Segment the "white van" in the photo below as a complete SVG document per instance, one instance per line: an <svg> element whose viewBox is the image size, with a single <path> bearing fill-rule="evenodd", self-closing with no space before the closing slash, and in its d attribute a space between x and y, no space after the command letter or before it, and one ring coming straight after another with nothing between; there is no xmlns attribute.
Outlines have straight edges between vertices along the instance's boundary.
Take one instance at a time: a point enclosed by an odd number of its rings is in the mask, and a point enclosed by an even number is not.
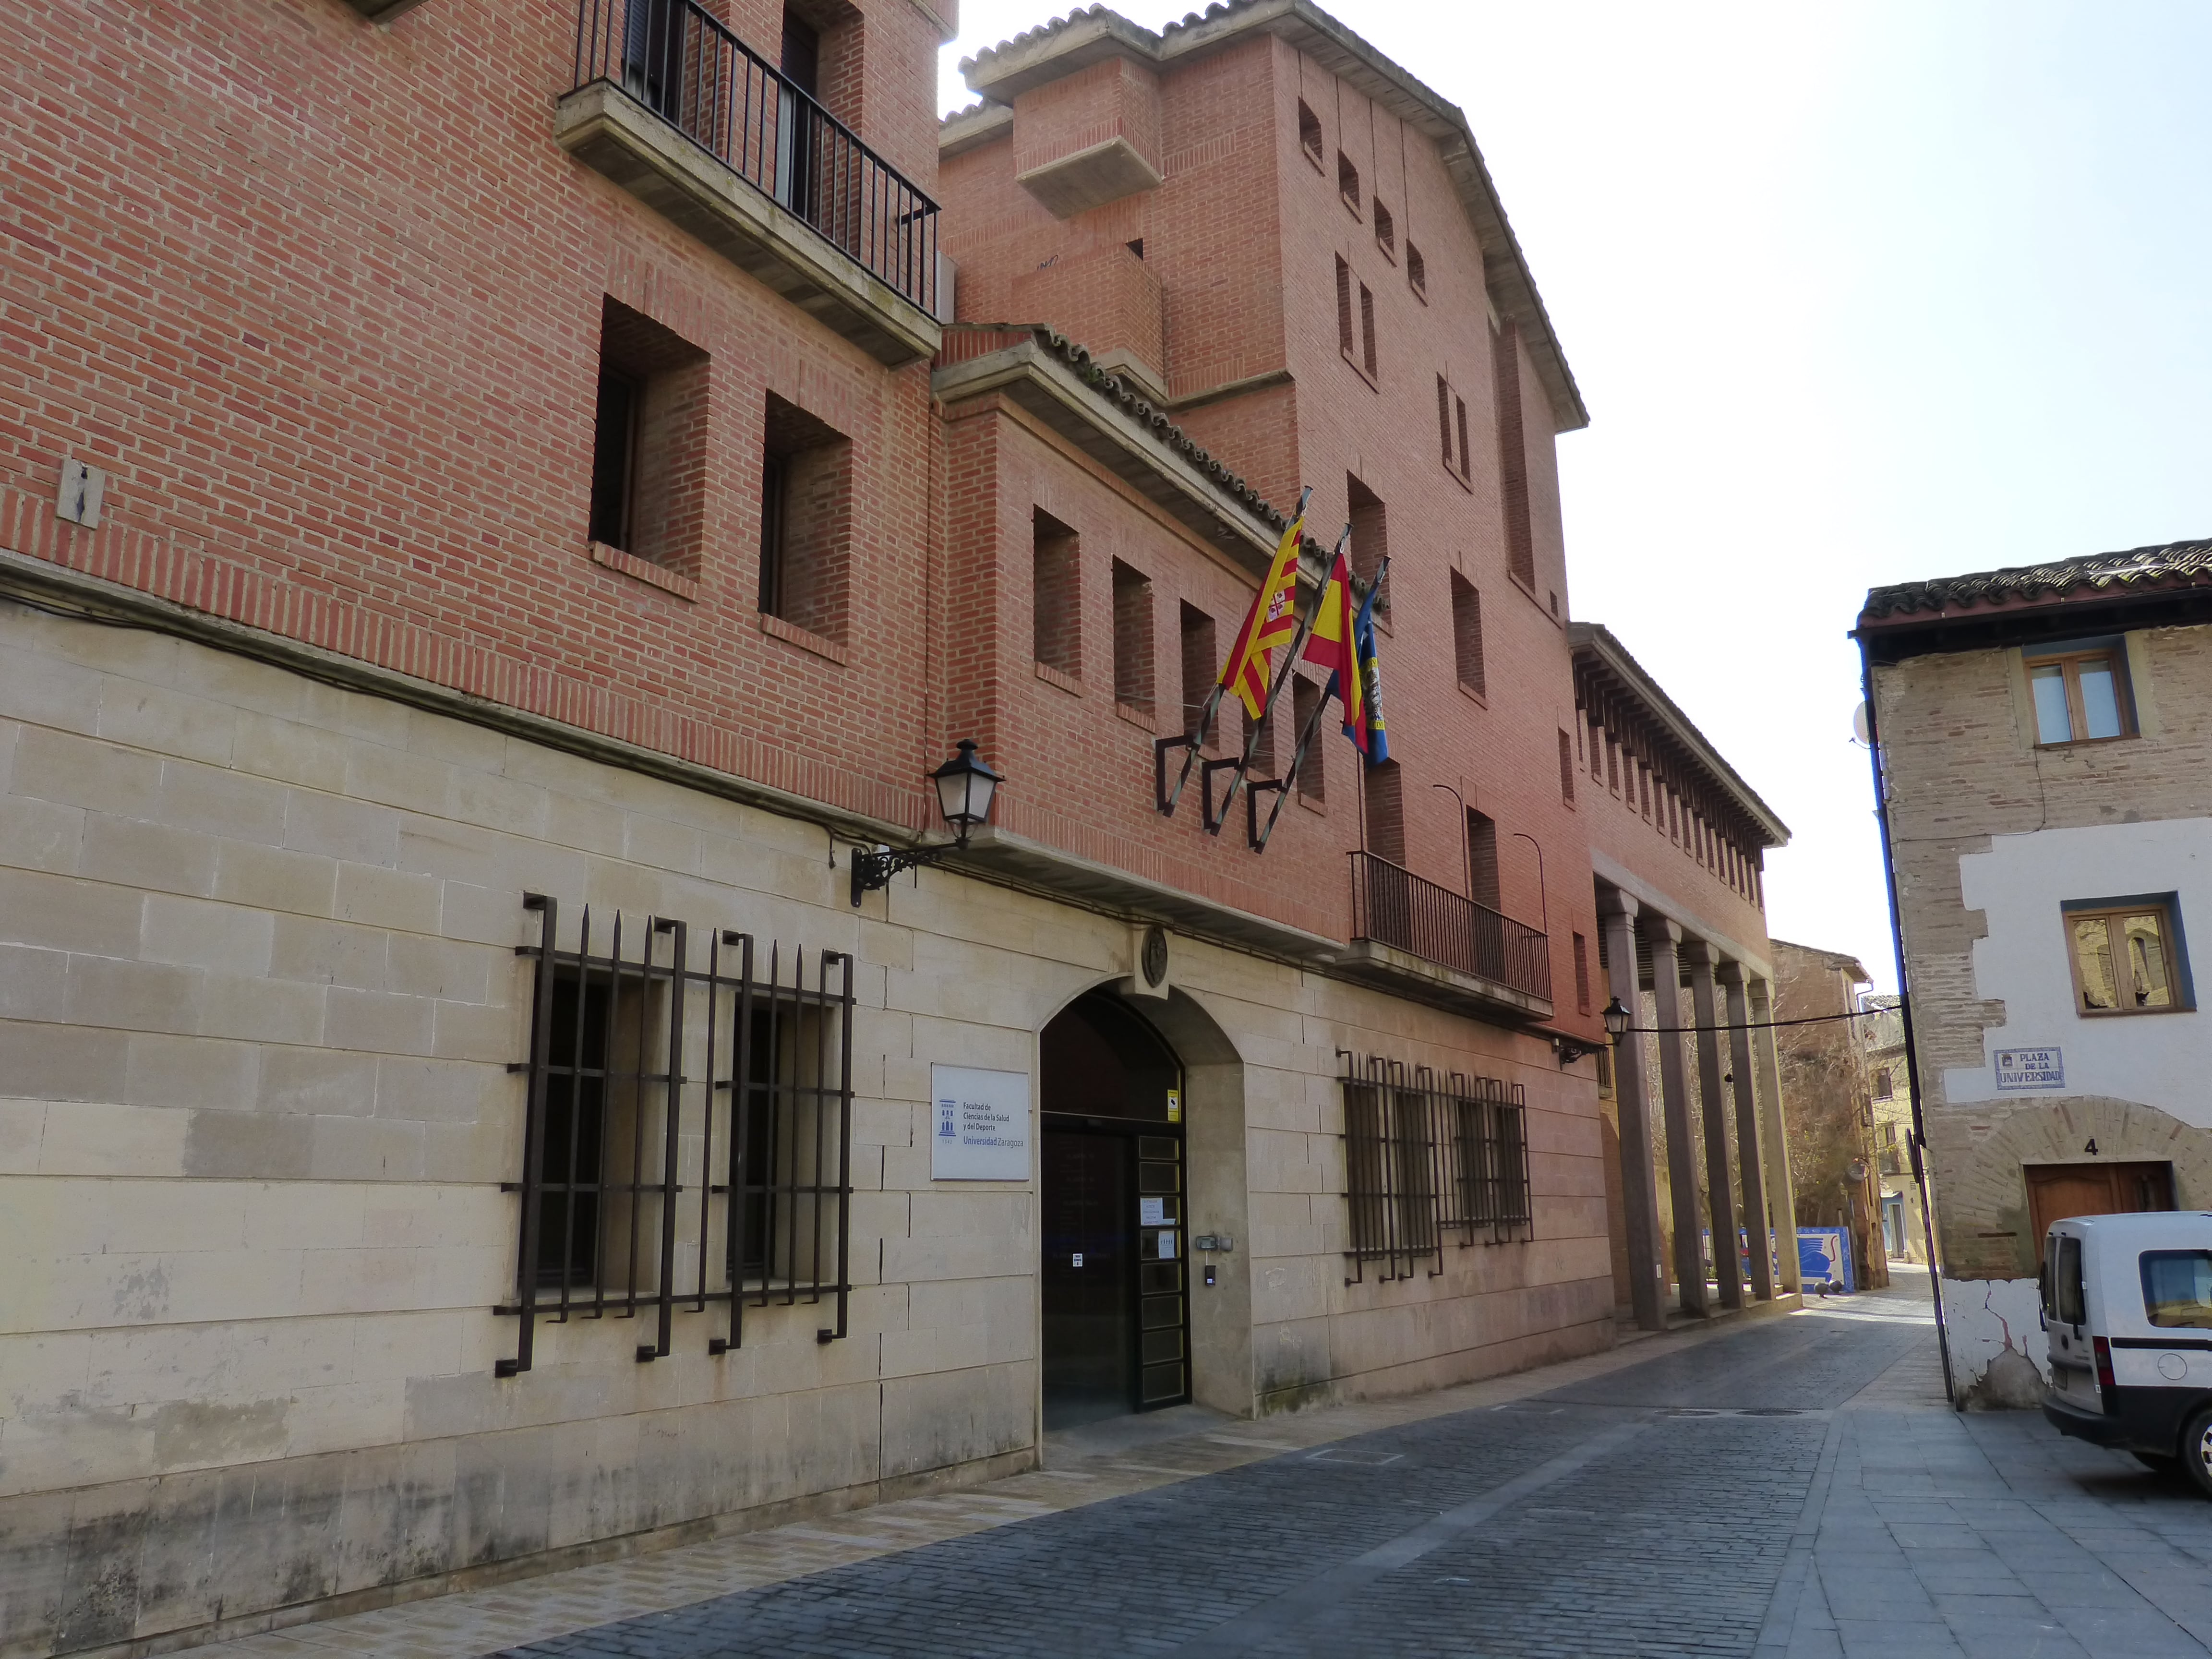
<svg viewBox="0 0 2212 1659"><path fill-rule="evenodd" d="M2207 1494L2212 1496L2212 1212L2164 1212L2081 1217L2057 1221L2050 1228L2040 1277L2043 1322L2049 1336L2051 1380L2043 1413L2063 1433L2131 1453L2146 1464L2162 1470L2182 1465Z"/></svg>

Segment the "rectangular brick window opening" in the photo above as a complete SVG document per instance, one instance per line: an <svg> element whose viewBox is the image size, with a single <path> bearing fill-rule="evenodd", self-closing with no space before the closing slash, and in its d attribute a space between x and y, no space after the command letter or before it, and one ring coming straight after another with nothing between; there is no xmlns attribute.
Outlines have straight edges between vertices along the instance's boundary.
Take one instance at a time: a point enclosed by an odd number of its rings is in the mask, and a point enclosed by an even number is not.
<svg viewBox="0 0 2212 1659"><path fill-rule="evenodd" d="M1592 1003L1587 940L1584 935L1577 932L1571 934L1572 956L1577 1011L1586 1015L1592 1011Z"/></svg>
<svg viewBox="0 0 2212 1659"><path fill-rule="evenodd" d="M1491 911L1502 911L1498 836L1495 821L1486 815L1470 808L1466 815L1471 899Z"/></svg>
<svg viewBox="0 0 2212 1659"><path fill-rule="evenodd" d="M1317 730L1300 766L1296 787L1300 799L1317 805L1326 803L1326 775L1327 731ZM1303 733L1312 721L1325 694L1325 687L1301 676L1291 680L1292 711L1297 732Z"/></svg>
<svg viewBox="0 0 2212 1659"><path fill-rule="evenodd" d="M1362 362L1365 374L1370 380L1379 378L1376 322L1373 294L1364 283L1359 285Z"/></svg>
<svg viewBox="0 0 2212 1659"><path fill-rule="evenodd" d="M1376 242L1379 250L1395 264L1396 257L1396 242L1394 216L1378 198L1373 204L1373 218Z"/></svg>
<svg viewBox="0 0 2212 1659"><path fill-rule="evenodd" d="M1079 538L1074 531L1041 509L1032 509L1032 607L1034 660L1067 676L1079 678L1081 672L1081 611Z"/></svg>
<svg viewBox="0 0 2212 1659"><path fill-rule="evenodd" d="M1301 150L1317 169L1325 167L1325 147L1322 124L1311 107L1301 98L1297 106L1297 134Z"/></svg>
<svg viewBox="0 0 2212 1659"><path fill-rule="evenodd" d="M1196 730L1200 714L1218 676L1220 665L1217 659L1216 623L1212 617L1185 602L1180 605L1179 620L1182 708L1182 730L1188 735ZM1212 747L1218 742L1218 711L1199 735L1202 747Z"/></svg>
<svg viewBox="0 0 2212 1659"><path fill-rule="evenodd" d="M1337 312L1340 352L1349 361L1356 361L1357 344L1354 285L1350 268L1346 261L1339 256L1335 261Z"/></svg>
<svg viewBox="0 0 2212 1659"><path fill-rule="evenodd" d="M1471 479L1466 404L1441 373L1437 379L1437 394L1440 458L1444 467L1465 483Z"/></svg>
<svg viewBox="0 0 2212 1659"><path fill-rule="evenodd" d="M1531 592L1534 592L1534 548L1518 356L1517 331L1510 325L1492 331L1494 401L1499 453L1501 501L1509 572Z"/></svg>
<svg viewBox="0 0 2212 1659"><path fill-rule="evenodd" d="M852 442L815 416L771 393L768 397L763 446L759 610L824 639L843 642L848 625L851 538L854 507Z"/></svg>
<svg viewBox="0 0 2212 1659"><path fill-rule="evenodd" d="M2177 895L2163 894L2128 899L2067 901L2062 905L2078 1014L2100 1017L2187 1011L2194 1007L2193 991L2182 938Z"/></svg>
<svg viewBox="0 0 2212 1659"><path fill-rule="evenodd" d="M1365 777L1368 849L1376 857L1404 868L1407 866L1407 854L1401 769L1396 761L1388 761L1367 768Z"/></svg>
<svg viewBox="0 0 2212 1659"><path fill-rule="evenodd" d="M1340 151L1337 160L1338 185L1340 198L1348 209L1357 216L1361 211L1360 175L1356 167L1346 155Z"/></svg>
<svg viewBox="0 0 2212 1659"><path fill-rule="evenodd" d="M1384 502L1357 477L1347 474L1347 515L1351 526L1350 562L1354 574L1364 585L1374 582L1389 552L1388 514ZM1386 576L1376 607L1378 617L1388 617L1390 605L1389 584Z"/></svg>
<svg viewBox="0 0 2212 1659"><path fill-rule="evenodd" d="M1418 246L1408 240L1406 246L1406 267L1408 286L1417 297L1426 302L1427 297L1425 259Z"/></svg>
<svg viewBox="0 0 2212 1659"><path fill-rule="evenodd" d="M1117 702L1150 716L1154 711L1155 688L1152 587L1150 580L1131 567L1116 561L1112 565L1115 694Z"/></svg>
<svg viewBox="0 0 2212 1659"><path fill-rule="evenodd" d="M1486 696L1480 592L1455 570L1450 576L1455 653L1457 678L1462 685L1478 696Z"/></svg>
<svg viewBox="0 0 2212 1659"><path fill-rule="evenodd" d="M1575 768L1571 738L1562 729L1558 734L1560 778L1563 802L1571 806L1575 803Z"/></svg>
<svg viewBox="0 0 2212 1659"><path fill-rule="evenodd" d="M703 549L709 372L708 355L662 325L610 298L603 301L600 360L596 389L588 531L590 539L686 576L697 577Z"/></svg>

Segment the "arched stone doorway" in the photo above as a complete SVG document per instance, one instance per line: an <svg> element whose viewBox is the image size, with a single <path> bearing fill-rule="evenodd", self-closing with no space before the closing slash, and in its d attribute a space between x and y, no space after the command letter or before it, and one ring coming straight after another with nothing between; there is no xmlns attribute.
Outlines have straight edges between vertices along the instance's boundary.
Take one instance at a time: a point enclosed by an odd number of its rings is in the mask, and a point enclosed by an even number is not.
<svg viewBox="0 0 2212 1659"><path fill-rule="evenodd" d="M1042 1356L1044 1420L1047 1430L1202 1399L1241 1413L1249 1413L1249 1292L1238 1272L1243 1203L1242 1069L1220 1030L1187 996L1139 1001L1100 988L1075 999L1045 1026L1040 1042ZM1194 1255L1193 1237L1227 1235L1232 1248Z"/></svg>

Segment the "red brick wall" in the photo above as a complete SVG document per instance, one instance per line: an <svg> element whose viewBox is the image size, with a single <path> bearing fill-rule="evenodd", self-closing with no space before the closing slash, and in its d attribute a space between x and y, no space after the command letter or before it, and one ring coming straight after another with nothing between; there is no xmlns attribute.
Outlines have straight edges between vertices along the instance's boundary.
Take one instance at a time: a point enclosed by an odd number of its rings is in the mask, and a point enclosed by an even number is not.
<svg viewBox="0 0 2212 1659"><path fill-rule="evenodd" d="M1118 137L1124 140L1158 172L1161 165L1158 78L1147 68L1115 57L1018 95L1015 102L1015 171L1023 173Z"/></svg>
<svg viewBox="0 0 2212 1659"><path fill-rule="evenodd" d="M567 4L436 0L379 29L334 0L169 0L132 9L128 29L111 5L64 0L27 15L0 69L9 106L52 112L0 131L7 345L0 367L0 544L708 763L919 826L932 817L919 781L939 741L925 725L926 635L913 573L932 536L932 436L926 368L890 373L562 153L551 141L550 108L572 79L575 20ZM691 602L590 562L585 540L600 312L610 294L708 355L698 599ZM852 434L854 568L846 665L766 635L756 621L759 427L771 388ZM906 0L871 0L864 11L872 98L865 136L927 188L935 177L931 30ZM106 524L93 532L57 524L51 505L61 459L71 453L113 470ZM745 0L732 21L772 58L781 9Z"/></svg>
<svg viewBox="0 0 2212 1659"><path fill-rule="evenodd" d="M1166 379L1188 433L1283 506L1313 484L1312 531L1326 545L1346 518L1353 477L1380 498L1389 526L1391 617L1381 646L1407 863L1419 873L1457 891L1466 887L1465 822L1452 793L1497 821L1502 907L1530 924L1548 919L1561 1021L1574 1025L1571 935L1596 936L1583 811L1561 800L1558 742L1576 726L1551 415L1531 365L1520 362L1531 582L1510 576L1497 420L1487 395L1469 399L1470 477L1444 465L1437 437L1436 379L1486 392L1494 381L1481 252L1433 145L1285 46L1259 35L1161 77L1162 187L1062 223L1036 206L1014 180L1020 130L949 161L943 171L966 318L1007 316L1016 296L1047 292L1034 275L1047 261L1079 263L1139 234L1162 294ZM1330 721L1331 811L1324 820L1294 814L1263 859L1276 890L1343 905L1341 854L1361 840L1349 753ZM1148 784L1133 750L1122 763L1101 756L1102 785L1065 809L1129 847L1172 854L1189 826L1146 821ZM1375 295L1379 374L1372 384L1338 352L1334 262L1340 256ZM1103 705L1088 719L1064 691L1040 706L1036 678L1006 690L1055 733L1051 756L1115 744ZM1186 545L1158 572L1154 614L1165 631L1185 599L1220 619L1224 648L1244 601L1212 599L1192 585L1207 568ZM1460 689L1451 586L1455 574L1480 595L1486 697ZM1055 311L1036 317L1085 342L1120 325L1097 295L1070 283L1051 291ZM1302 94L1322 122L1325 163L1318 170L1298 149L1296 109ZM1229 882L1248 879L1224 839L1190 851ZM1362 212L1347 211L1335 185L1340 148L1360 172ZM1376 244L1371 205L1381 199L1394 216L1395 260ZM1407 282L1407 242L1425 256L1426 301ZM1162 631L1162 662L1176 661L1176 634ZM1254 376L1263 383L1234 395L1206 396ZM1041 489L1013 477L1002 453L1002 489ZM1103 629L1112 615L1103 591L1091 606ZM1010 500L1005 522L1026 524Z"/></svg>
<svg viewBox="0 0 2212 1659"><path fill-rule="evenodd" d="M1017 321L1046 321L1064 317L1082 319L1080 343L1101 358L1115 350L1128 350L1158 379L1165 363L1160 284L1147 264L1125 246L1109 246L1061 259L1017 276L1012 282L1010 315Z"/></svg>

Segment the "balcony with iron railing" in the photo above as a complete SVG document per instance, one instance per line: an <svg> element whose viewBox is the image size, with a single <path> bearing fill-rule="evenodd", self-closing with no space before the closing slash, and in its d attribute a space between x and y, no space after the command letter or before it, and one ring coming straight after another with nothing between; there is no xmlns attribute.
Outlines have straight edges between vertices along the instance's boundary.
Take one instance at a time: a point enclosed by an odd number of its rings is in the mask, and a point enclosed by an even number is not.
<svg viewBox="0 0 2212 1659"><path fill-rule="evenodd" d="M565 149L885 363L896 366L933 356L939 347L938 205L696 0L579 0L574 88L556 104L554 135Z"/></svg>
<svg viewBox="0 0 2212 1659"><path fill-rule="evenodd" d="M1352 852L1352 941L1340 966L1352 975L1492 1018L1500 1015L1534 1022L1552 1018L1550 940L1544 931L1524 925L1368 852Z"/></svg>

